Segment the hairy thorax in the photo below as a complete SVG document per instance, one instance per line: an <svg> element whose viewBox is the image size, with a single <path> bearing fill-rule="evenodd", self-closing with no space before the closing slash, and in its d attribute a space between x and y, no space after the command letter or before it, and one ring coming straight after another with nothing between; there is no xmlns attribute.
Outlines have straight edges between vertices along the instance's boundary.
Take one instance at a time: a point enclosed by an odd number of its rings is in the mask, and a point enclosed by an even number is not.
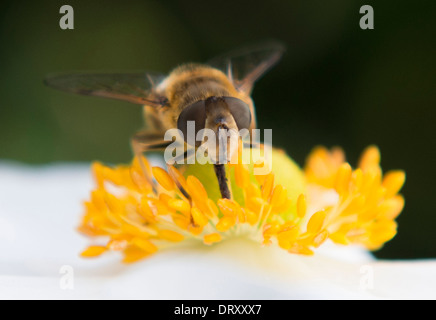
<svg viewBox="0 0 436 320"><path fill-rule="evenodd" d="M222 72L211 67L197 64L187 64L177 68L158 86L157 90L162 92L168 99L169 105L158 110L160 120L163 120L163 126L167 129L176 127L178 116L184 108L200 100L204 100L210 97L215 96L219 97L226 96L240 97L241 94L237 91L229 78Z"/></svg>

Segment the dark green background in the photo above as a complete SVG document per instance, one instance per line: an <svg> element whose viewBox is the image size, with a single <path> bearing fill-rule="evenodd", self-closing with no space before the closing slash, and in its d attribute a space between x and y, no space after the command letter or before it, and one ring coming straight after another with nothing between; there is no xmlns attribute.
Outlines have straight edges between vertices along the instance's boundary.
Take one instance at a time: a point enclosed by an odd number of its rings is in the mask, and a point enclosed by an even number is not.
<svg viewBox="0 0 436 320"><path fill-rule="evenodd" d="M272 38L285 42L288 50L281 63L256 84L253 96L256 104L260 128L273 128L273 140L276 146L284 148L301 165L314 145L343 146L351 163L355 164L361 151L369 144L377 144L381 149L383 170L404 169L407 173L407 181L403 190L407 205L399 220L399 234L375 255L382 258L415 258L436 257L435 130L435 56L436 15L434 1L272 1L251 2L199 1L127 1L1 1L0 10L0 158L35 164L63 161L86 161L99 160L111 163L128 162L132 158L128 139L142 124L140 107L121 102L75 96L43 87L42 80L47 73L80 70L153 70L167 72L180 63L191 61L202 62L215 55L244 44ZM371 3L375 12L375 30L360 30L359 25L359 7ZM75 30L59 29L59 9L64 3L73 6L75 13Z"/></svg>

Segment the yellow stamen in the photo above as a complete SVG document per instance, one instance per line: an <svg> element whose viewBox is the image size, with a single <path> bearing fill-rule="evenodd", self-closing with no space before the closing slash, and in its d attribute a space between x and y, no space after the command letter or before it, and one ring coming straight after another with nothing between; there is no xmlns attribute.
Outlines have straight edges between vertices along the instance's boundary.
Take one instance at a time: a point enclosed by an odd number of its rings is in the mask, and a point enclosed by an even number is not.
<svg viewBox="0 0 436 320"><path fill-rule="evenodd" d="M91 246L89 247L81 253L81 256L84 257L88 258L97 257L104 253L107 249L106 247L102 246Z"/></svg>
<svg viewBox="0 0 436 320"><path fill-rule="evenodd" d="M143 250L148 253L153 253L157 251L158 250L156 246L149 241L145 239L137 237L131 240L131 244Z"/></svg>
<svg viewBox="0 0 436 320"><path fill-rule="evenodd" d="M150 255L151 254L137 247L131 246L124 250L124 256L123 263L127 263L127 264L136 262Z"/></svg>
<svg viewBox="0 0 436 320"><path fill-rule="evenodd" d="M168 202L168 206L174 210L178 211L182 213L186 216L187 216L190 214L191 208L188 202L184 200L176 199L170 199Z"/></svg>
<svg viewBox="0 0 436 320"><path fill-rule="evenodd" d="M175 184L170 175L163 169L159 167L153 167L152 170L153 175L157 181L162 187L168 191L173 191L175 188Z"/></svg>
<svg viewBox="0 0 436 320"><path fill-rule="evenodd" d="M364 152L360 160L359 164L359 168L360 168L365 171L375 167L378 167L378 165L380 161L380 153L377 147L373 146L369 146Z"/></svg>
<svg viewBox="0 0 436 320"><path fill-rule="evenodd" d="M398 193L405 181L405 173L402 171L392 171L388 173L387 173L383 180L382 186L386 188L386 197L391 197Z"/></svg>
<svg viewBox="0 0 436 320"><path fill-rule="evenodd" d="M208 220L204 214L197 208L192 208L191 210L191 214L195 223L196 224L201 227L203 227L208 224Z"/></svg>
<svg viewBox="0 0 436 320"><path fill-rule="evenodd" d="M228 216L221 218L217 224L216 225L217 230L221 232L225 232L235 225L236 221L236 219L235 217L231 217Z"/></svg>
<svg viewBox="0 0 436 320"><path fill-rule="evenodd" d="M208 197L207 193L200 181L195 177L193 176L189 176L187 180L187 187L188 191L191 196L192 197L197 200L206 200Z"/></svg>
<svg viewBox="0 0 436 320"><path fill-rule="evenodd" d="M203 240L204 244L209 245L214 244L212 243L220 242L222 239L221 235L218 233L214 233L203 236Z"/></svg>
<svg viewBox="0 0 436 320"><path fill-rule="evenodd" d="M272 174L268 174L265 178L264 182L262 186L262 198L265 200L267 200L270 196L272 192L274 183L274 175Z"/></svg>
<svg viewBox="0 0 436 320"><path fill-rule="evenodd" d="M307 232L310 233L318 233L321 229L324 223L324 221L326 217L326 213L323 211L319 211L312 215L307 225Z"/></svg>
<svg viewBox="0 0 436 320"><path fill-rule="evenodd" d="M302 194L298 197L297 202L297 216L300 218L304 217L306 214L307 208L306 199L304 195Z"/></svg>
<svg viewBox="0 0 436 320"><path fill-rule="evenodd" d="M329 236L329 232L326 230L324 230L320 232L314 237L313 242L314 247L317 248L327 240Z"/></svg>
<svg viewBox="0 0 436 320"><path fill-rule="evenodd" d="M342 164L338 171L336 180L335 185L335 189L340 193L344 193L348 191L349 184L351 176L351 170L352 172L351 166L347 163L343 163L345 164Z"/></svg>

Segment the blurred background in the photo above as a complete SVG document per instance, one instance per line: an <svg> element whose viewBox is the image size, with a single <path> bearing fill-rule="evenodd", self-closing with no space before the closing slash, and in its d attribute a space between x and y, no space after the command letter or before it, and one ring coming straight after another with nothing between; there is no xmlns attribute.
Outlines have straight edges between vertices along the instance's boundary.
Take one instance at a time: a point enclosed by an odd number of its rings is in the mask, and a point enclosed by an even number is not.
<svg viewBox="0 0 436 320"><path fill-rule="evenodd" d="M376 253L376 257L393 259L436 258L435 152L436 148L435 62L436 10L434 1L360 1L356 0L308 1L279 1L273 0L240 4L235 1L109 1L6 1L0 3L0 160L36 165L58 162L87 162L98 160L108 163L130 162L132 155L129 143L130 136L142 127L141 107L122 102L76 96L44 87L42 80L47 73L55 72L89 70L150 70L168 72L177 65L188 61L203 62L214 56L245 44L267 39L279 39L289 47L281 62L256 84L253 94L260 128L272 128L274 145L285 149L301 166L312 148L317 145L342 146L351 164L355 165L362 150L371 143L380 146L383 170L404 169L408 176L403 192L407 204L399 219L399 234ZM59 7L69 3L74 9L74 30L60 30L59 25ZM375 30L360 30L360 7L367 4L372 5L375 13Z"/></svg>

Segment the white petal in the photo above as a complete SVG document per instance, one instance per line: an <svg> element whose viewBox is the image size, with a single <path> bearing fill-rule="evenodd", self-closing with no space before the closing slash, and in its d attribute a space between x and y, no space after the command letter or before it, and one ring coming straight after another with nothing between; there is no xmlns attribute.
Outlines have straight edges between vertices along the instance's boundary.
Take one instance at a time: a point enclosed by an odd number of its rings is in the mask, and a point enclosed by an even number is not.
<svg viewBox="0 0 436 320"><path fill-rule="evenodd" d="M91 260L78 258L78 254L90 241L79 235L73 228L78 225L83 208L81 203L88 198L92 185L89 165L54 165L38 168L2 163L0 170L0 299L103 299L107 298L156 299L398 299L413 298L436 299L436 261L405 262L390 262L376 261L366 252L358 248L344 247L328 244L319 249L312 258L292 255L276 247L263 247L245 239L233 239L211 247L190 243L178 248L169 249L158 253L147 260L131 265L122 265L118 254L110 254Z"/></svg>

